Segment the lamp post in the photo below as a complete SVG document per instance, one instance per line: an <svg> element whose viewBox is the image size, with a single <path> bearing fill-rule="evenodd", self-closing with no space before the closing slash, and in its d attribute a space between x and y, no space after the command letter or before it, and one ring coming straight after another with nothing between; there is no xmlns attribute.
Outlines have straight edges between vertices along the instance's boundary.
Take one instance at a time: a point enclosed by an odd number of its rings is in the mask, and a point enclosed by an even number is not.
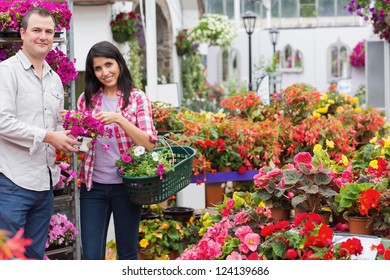
<svg viewBox="0 0 390 280"><path fill-rule="evenodd" d="M273 55L275 55L276 49L276 44L278 43L279 35L279 31L276 29L271 29L269 32L272 45L273 45Z"/></svg>
<svg viewBox="0 0 390 280"><path fill-rule="evenodd" d="M244 25L246 33L248 34L249 42L249 80L248 87L249 91L252 91L252 64L251 41L251 36L254 31L256 19L256 15L253 13L249 11L247 11L242 18L243 18Z"/></svg>
<svg viewBox="0 0 390 280"><path fill-rule="evenodd" d="M274 63L275 56L276 50L276 44L278 43L279 35L279 31L276 29L271 29L269 32L272 45L273 45L273 52L272 63ZM275 94L276 90L276 83L275 78L274 76L273 85L273 91Z"/></svg>

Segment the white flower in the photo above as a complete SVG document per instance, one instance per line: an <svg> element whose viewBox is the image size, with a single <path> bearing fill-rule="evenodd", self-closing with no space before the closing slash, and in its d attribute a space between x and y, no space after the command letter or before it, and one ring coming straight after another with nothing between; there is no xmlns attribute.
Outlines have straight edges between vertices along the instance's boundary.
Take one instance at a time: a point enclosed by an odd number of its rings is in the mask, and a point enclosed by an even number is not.
<svg viewBox="0 0 390 280"><path fill-rule="evenodd" d="M157 162L159 160L159 156L157 152L153 152L152 155L153 160Z"/></svg>
<svg viewBox="0 0 390 280"><path fill-rule="evenodd" d="M141 146L137 146L134 150L135 157L136 156L138 157L144 154L145 152L145 147Z"/></svg>

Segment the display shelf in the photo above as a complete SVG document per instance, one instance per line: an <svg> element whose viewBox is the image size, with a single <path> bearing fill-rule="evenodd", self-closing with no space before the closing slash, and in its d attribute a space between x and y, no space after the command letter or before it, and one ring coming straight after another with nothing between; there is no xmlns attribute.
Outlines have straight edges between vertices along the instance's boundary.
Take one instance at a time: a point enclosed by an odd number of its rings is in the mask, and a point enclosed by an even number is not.
<svg viewBox="0 0 390 280"><path fill-rule="evenodd" d="M258 174L259 170L249 170L244 173L245 174L240 175L237 171L227 172L221 172L211 173L201 174L198 176L192 176L191 179L191 183L196 183L200 182L211 183L221 182L232 181L248 181L253 180L253 176L257 174Z"/></svg>
<svg viewBox="0 0 390 280"><path fill-rule="evenodd" d="M5 37L1 37L0 35L0 44L7 44L18 43L22 43L23 41L19 38ZM63 44L66 43L66 39L61 37L60 38L56 38L56 36L53 40L54 44L55 43Z"/></svg>

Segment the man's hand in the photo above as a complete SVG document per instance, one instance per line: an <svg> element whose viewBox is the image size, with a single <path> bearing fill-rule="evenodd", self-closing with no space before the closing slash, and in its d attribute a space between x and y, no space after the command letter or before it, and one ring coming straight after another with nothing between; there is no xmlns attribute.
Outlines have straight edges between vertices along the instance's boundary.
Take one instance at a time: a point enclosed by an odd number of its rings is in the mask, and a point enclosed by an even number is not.
<svg viewBox="0 0 390 280"><path fill-rule="evenodd" d="M45 138L44 137L44 142L51 144L55 148L64 152L78 152L78 149L73 146L80 146L81 144L82 143L74 139L69 136L70 130L66 130L64 131L47 131Z"/></svg>

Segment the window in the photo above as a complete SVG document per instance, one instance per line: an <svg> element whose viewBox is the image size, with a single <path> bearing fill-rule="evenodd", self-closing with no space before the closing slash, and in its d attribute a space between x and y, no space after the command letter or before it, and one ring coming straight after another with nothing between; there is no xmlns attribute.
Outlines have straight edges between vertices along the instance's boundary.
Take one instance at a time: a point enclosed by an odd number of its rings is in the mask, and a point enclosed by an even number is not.
<svg viewBox="0 0 390 280"><path fill-rule="evenodd" d="M329 82L337 81L342 79L346 79L350 78L350 70L351 72L350 65L349 60L348 60L350 52L348 46L343 44L339 39L338 42L330 46L328 52L329 63L330 65L328 73L328 78Z"/></svg>
<svg viewBox="0 0 390 280"><path fill-rule="evenodd" d="M322 16L327 17L335 16L335 9L334 0L318 0L318 16Z"/></svg>
<svg viewBox="0 0 390 280"><path fill-rule="evenodd" d="M221 77L222 83L227 84L231 79L235 79L239 81L240 77L239 64L239 54L238 50L233 48L234 49L227 50L222 52L221 55Z"/></svg>
<svg viewBox="0 0 390 280"><path fill-rule="evenodd" d="M316 17L317 14L316 9L316 0L300 0L300 16L303 17Z"/></svg>
<svg viewBox="0 0 390 280"><path fill-rule="evenodd" d="M234 18L234 0L203 0L203 4L205 12L205 13L220 14L227 15L230 19Z"/></svg>
<svg viewBox="0 0 390 280"><path fill-rule="evenodd" d="M295 50L291 45L287 44L280 53L280 51L276 52L277 57L277 61L280 67L282 72L302 72L303 70L303 55L301 51L299 50Z"/></svg>
<svg viewBox="0 0 390 280"><path fill-rule="evenodd" d="M298 4L296 0L284 0L283 3L281 11L281 17L290 18L297 17L298 15Z"/></svg>

